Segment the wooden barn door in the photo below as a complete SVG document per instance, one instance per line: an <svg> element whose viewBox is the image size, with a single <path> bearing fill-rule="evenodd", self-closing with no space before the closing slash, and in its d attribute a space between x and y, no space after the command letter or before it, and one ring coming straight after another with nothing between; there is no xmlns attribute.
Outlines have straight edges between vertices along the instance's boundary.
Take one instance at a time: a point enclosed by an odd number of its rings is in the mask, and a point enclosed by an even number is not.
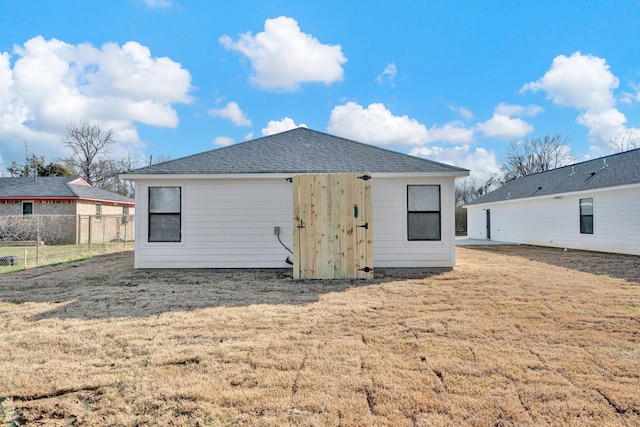
<svg viewBox="0 0 640 427"><path fill-rule="evenodd" d="M307 174L297 175L293 177L294 200L294 256L293 275L294 279L373 278L371 177L365 173L337 173L335 174Z"/></svg>

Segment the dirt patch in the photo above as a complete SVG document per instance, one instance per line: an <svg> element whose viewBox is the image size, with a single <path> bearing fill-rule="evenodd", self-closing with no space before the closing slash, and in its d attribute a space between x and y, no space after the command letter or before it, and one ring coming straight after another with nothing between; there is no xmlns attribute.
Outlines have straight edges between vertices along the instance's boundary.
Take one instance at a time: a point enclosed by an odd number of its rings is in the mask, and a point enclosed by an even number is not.
<svg viewBox="0 0 640 427"><path fill-rule="evenodd" d="M39 425L383 425L395 426L484 425L640 425L640 258L522 246L457 248L458 266L452 272L418 275L380 275L375 281L292 281L289 272L134 271L131 253L114 254L85 261L0 276L0 420Z"/></svg>

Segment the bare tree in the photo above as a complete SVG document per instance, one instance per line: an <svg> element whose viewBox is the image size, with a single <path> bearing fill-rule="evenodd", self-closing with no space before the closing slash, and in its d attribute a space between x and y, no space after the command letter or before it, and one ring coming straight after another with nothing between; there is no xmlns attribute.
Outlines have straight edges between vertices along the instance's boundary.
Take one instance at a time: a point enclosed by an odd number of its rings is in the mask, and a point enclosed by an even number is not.
<svg viewBox="0 0 640 427"><path fill-rule="evenodd" d="M66 146L72 150L73 155L70 161L74 171L78 174L90 184L99 188L109 189L113 183L113 179L117 179L117 164L109 157L110 153L109 149L116 141L113 129L106 129L98 123L82 122L78 124L72 123L66 127L66 133L62 141Z"/></svg>
<svg viewBox="0 0 640 427"><path fill-rule="evenodd" d="M634 149L640 148L640 131L628 131L624 132L620 132L616 133L613 137L609 139L608 143L617 153L622 152L628 151Z"/></svg>
<svg viewBox="0 0 640 427"><path fill-rule="evenodd" d="M575 157L572 154L569 146L570 138L567 137L563 139L559 133L553 136L547 135L543 138L528 139L519 141L515 141L511 143L500 167L504 175L505 183L523 176L546 171L567 165L574 161Z"/></svg>
<svg viewBox="0 0 640 427"><path fill-rule="evenodd" d="M115 187L111 190L119 194L129 197L134 197L134 187L132 182L128 181L118 178L115 183ZM118 162L118 173L124 173L129 172L134 169L138 167L138 162L134 160L133 161L129 155L128 157L123 159Z"/></svg>
<svg viewBox="0 0 640 427"><path fill-rule="evenodd" d="M456 202L455 213L455 225L456 235L462 235L467 233L467 210L461 207L470 202L503 184L503 183L495 174L482 184L477 184L476 181L471 178L467 178L457 182L455 188L455 198Z"/></svg>
<svg viewBox="0 0 640 427"><path fill-rule="evenodd" d="M499 187L504 184L498 176L494 175L481 184L477 184L473 179L469 178L464 179L457 182L455 188L455 195L456 205L464 205L489 192Z"/></svg>

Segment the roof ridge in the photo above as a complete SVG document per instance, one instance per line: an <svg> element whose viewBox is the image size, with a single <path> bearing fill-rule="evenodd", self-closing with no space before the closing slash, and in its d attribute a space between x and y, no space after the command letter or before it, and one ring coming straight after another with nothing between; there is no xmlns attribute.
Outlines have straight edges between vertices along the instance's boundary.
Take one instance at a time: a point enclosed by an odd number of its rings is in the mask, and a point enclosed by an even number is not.
<svg viewBox="0 0 640 427"><path fill-rule="evenodd" d="M396 155L406 156L410 158L418 159L435 164L442 165L449 167L455 168L462 171L467 169L462 168L444 163L440 162L433 161L433 160L408 154L375 145L362 142L340 136L334 135L320 131L315 130L306 128L301 128L295 129L307 129L310 131L318 133L327 136L340 139L348 142L362 145L373 149L378 150Z"/></svg>
<svg viewBox="0 0 640 427"><path fill-rule="evenodd" d="M127 175L146 174L228 174L273 173L340 172L359 170L373 172L426 172L469 173L466 169L397 151L303 127L298 127L286 131L198 153L161 163L140 168L123 174L126 180Z"/></svg>
<svg viewBox="0 0 640 427"><path fill-rule="evenodd" d="M625 155L628 153L636 151L640 151L640 147L635 149L627 150L610 154L603 156L591 159L584 160L555 168L545 171L539 172L525 176L530 176L542 173L545 173L566 168L573 167L586 164L591 162L595 162L599 160L606 159L621 155Z"/></svg>

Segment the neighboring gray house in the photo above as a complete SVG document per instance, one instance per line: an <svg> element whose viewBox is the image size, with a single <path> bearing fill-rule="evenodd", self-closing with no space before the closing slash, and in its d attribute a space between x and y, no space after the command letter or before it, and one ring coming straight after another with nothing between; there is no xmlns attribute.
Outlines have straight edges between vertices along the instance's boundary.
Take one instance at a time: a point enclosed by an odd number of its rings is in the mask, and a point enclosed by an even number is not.
<svg viewBox="0 0 640 427"><path fill-rule="evenodd" d="M307 222L294 214L294 186L300 174L333 174L358 172L371 190L372 219L347 230L344 224L336 224L348 236L364 232L362 239L372 243L374 267L453 267L455 263L454 212L455 178L469 175L467 170L345 139L304 128L297 129L131 171L121 177L135 182L136 206L136 232L135 267L140 268L277 268L289 267L285 261L290 254L279 242L278 237L289 248L295 247L294 232L310 232ZM352 203L350 199L340 200L336 194L319 203L312 201L307 205L318 221L329 214L325 208L336 210L339 203L346 220L364 218L365 202ZM329 239L334 247L341 245L338 233L316 231L317 235ZM305 197L296 192L296 204Z"/></svg>
<svg viewBox="0 0 640 427"><path fill-rule="evenodd" d="M468 238L484 239L525 244L617 253L640 255L640 148L548 171L519 178L467 204Z"/></svg>
<svg viewBox="0 0 640 427"><path fill-rule="evenodd" d="M80 177L10 177L0 179L0 224L19 218L29 217L33 215L44 215L50 218L57 216L62 224L62 216L73 217L67 225L54 232L50 230L50 239L58 243L85 243L87 238L87 227L80 227L79 217L91 217L99 222L101 216L119 215L124 220L111 224L109 229L101 230L100 240L108 241L119 237L122 232L120 228L134 212L134 199L93 187ZM5 239L11 236L0 236Z"/></svg>

